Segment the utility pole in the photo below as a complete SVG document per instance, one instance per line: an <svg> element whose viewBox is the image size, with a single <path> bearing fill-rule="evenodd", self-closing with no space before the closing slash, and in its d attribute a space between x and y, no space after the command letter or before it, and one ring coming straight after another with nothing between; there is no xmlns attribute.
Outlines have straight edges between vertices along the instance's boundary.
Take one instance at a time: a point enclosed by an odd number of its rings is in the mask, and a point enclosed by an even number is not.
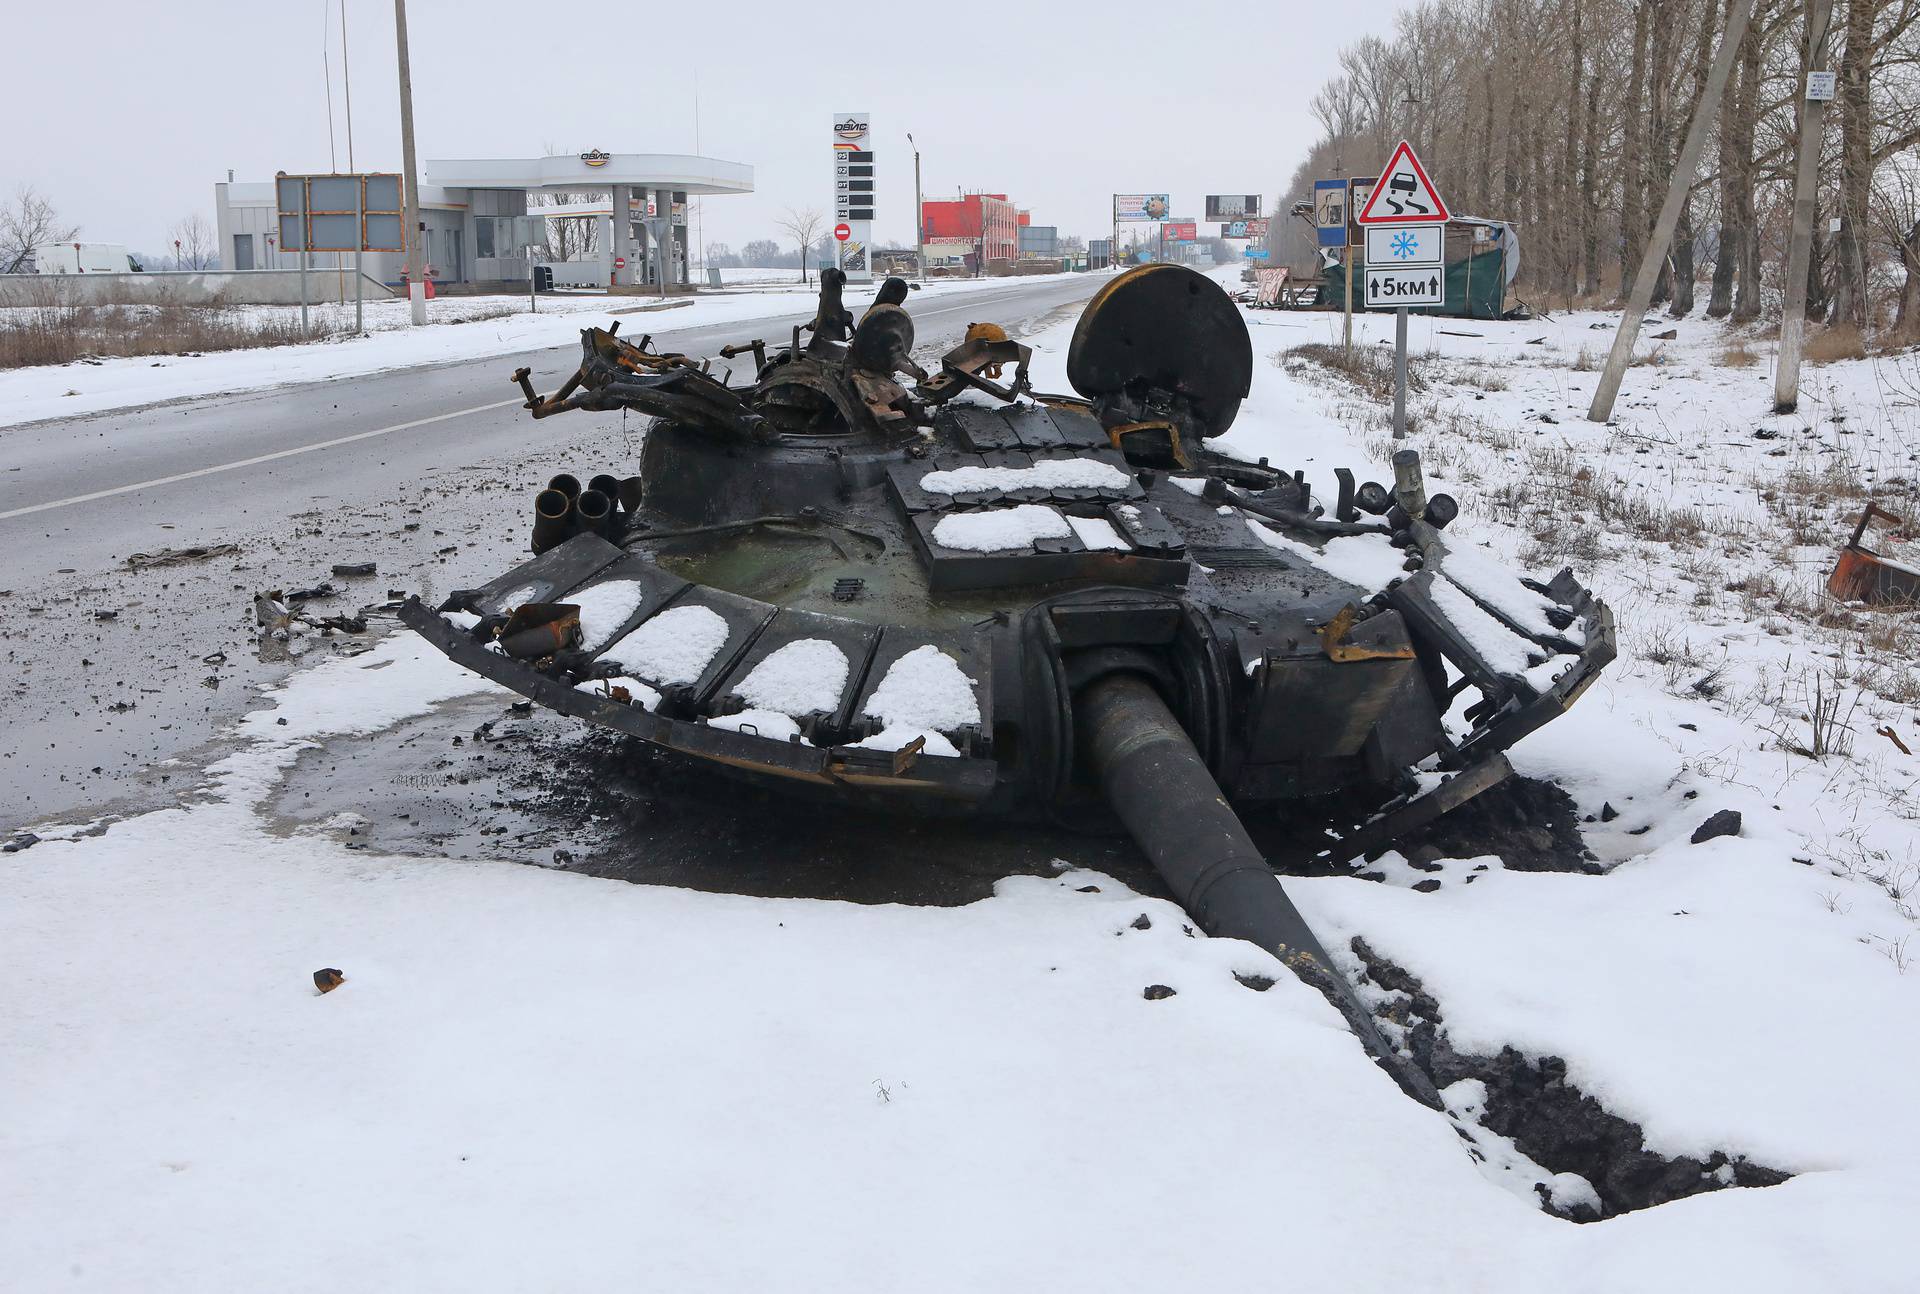
<svg viewBox="0 0 1920 1294"><path fill-rule="evenodd" d="M404 219L407 235L405 257L411 324L417 326L427 323L425 300L423 231L417 189L417 167L414 135L405 0L395 0L400 116L403 156Z"/></svg>
<svg viewBox="0 0 1920 1294"><path fill-rule="evenodd" d="M915 183L916 259L918 270L918 277L923 283L926 279L925 245L924 240L924 209L922 204L921 183L921 164L920 153L910 131L907 135L914 157Z"/></svg>
<svg viewBox="0 0 1920 1294"><path fill-rule="evenodd" d="M1825 71L1826 42L1833 0L1809 0L1807 22L1809 84L1804 89L1784 306L1775 376L1774 412L1789 413L1796 409L1805 326L1808 266L1810 260L1820 143L1829 96L1816 98L1813 92L1812 73Z"/></svg>
<svg viewBox="0 0 1920 1294"><path fill-rule="evenodd" d="M1728 24L1679 157L1667 193L1641 261L1630 296L1587 415L1590 422L1607 422L1652 296L1658 274L1679 219L1680 210L1689 191L1710 126L1716 116L1733 63L1750 21L1754 0L1731 0Z"/></svg>

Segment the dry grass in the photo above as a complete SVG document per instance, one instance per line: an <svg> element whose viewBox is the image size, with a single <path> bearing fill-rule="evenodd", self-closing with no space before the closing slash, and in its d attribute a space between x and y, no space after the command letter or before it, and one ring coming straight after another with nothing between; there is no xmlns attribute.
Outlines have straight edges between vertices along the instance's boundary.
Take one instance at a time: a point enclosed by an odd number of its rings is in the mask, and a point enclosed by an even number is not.
<svg viewBox="0 0 1920 1294"><path fill-rule="evenodd" d="M1745 368L1753 366L1759 362L1760 357L1749 347L1745 341L1741 340L1733 343L1723 350L1718 361L1723 367Z"/></svg>
<svg viewBox="0 0 1920 1294"><path fill-rule="evenodd" d="M1335 344L1307 343L1287 349L1277 357L1281 366L1291 368L1306 364L1315 365L1344 379L1372 399L1390 403L1394 392L1394 352L1387 347L1356 345L1349 350ZM1425 391L1430 385L1431 355L1410 355L1408 362L1408 388L1410 392Z"/></svg>
<svg viewBox="0 0 1920 1294"><path fill-rule="evenodd" d="M1865 342L1858 330L1847 324L1842 324L1815 330L1807 336L1802 350L1805 362L1817 364L1844 360L1865 358L1866 352Z"/></svg>
<svg viewBox="0 0 1920 1294"><path fill-rule="evenodd" d="M145 306L56 304L0 310L0 368L63 364L100 357L142 357L275 346L315 339L323 334L303 334L297 320L251 316L229 307L173 305Z"/></svg>

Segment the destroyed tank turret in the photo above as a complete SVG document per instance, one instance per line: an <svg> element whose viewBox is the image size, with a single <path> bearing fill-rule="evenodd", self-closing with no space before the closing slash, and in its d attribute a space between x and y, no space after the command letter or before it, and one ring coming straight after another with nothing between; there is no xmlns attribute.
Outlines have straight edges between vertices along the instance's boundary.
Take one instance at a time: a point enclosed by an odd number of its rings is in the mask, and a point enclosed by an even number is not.
<svg viewBox="0 0 1920 1294"><path fill-rule="evenodd" d="M1205 930L1255 939L1328 993L1382 1059L1392 1055L1244 832L1233 808L1339 797L1363 807L1320 851L1333 864L1368 855L1506 777L1505 747L1568 707L1615 653L1610 613L1564 572L1546 584L1514 576L1480 553L1448 551L1454 500L1425 492L1416 455L1397 454L1391 487L1338 473L1329 517L1303 473L1232 460L1206 447L1231 424L1252 383L1252 347L1240 310L1210 278L1161 264L1119 274L1090 300L1067 356L1072 395L1033 392L1027 347L978 328L929 375L912 360L913 320L900 304L874 304L855 325L828 270L816 318L776 349L759 339L722 349L724 360L752 357L754 380L737 384L705 362L586 329L580 370L544 400L516 373L535 419L577 408L653 414L637 474L559 475L535 503L532 559L434 609L411 601L402 618L455 660L542 705L711 765L816 796L914 812L1066 817L1107 802ZM1404 1085L1431 1101L1431 1088L1405 1065L1390 1064Z"/></svg>

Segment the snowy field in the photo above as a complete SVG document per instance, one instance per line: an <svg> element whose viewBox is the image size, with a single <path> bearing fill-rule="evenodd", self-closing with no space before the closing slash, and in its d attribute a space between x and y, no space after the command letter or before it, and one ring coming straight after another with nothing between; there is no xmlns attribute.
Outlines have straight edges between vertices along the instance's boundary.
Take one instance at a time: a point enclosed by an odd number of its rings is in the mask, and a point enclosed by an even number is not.
<svg viewBox="0 0 1920 1294"><path fill-rule="evenodd" d="M1188 937L1181 912L1088 872L1006 881L990 900L954 910L742 898L596 880L531 867L380 856L334 830L278 831L264 807L299 751L327 738L379 731L483 685L407 634L296 675L240 727L234 748L175 809L61 830L0 867L0 1268L20 1290L488 1289L865 1290L1320 1288L1374 1291L1911 1290L1910 1221L1920 1209L1920 998L1914 764L1879 727L1915 744L1910 624L1825 602L1816 593L1863 482L1902 492L1919 445L1906 360L1855 360L1809 370L1803 418L1770 416L1766 342L1748 338L1758 364L1729 367L1723 327L1695 320L1628 377L1614 426L1581 418L1610 335L1577 315L1522 324L1416 320L1415 435L1430 481L1464 505L1454 531L1536 571L1570 562L1617 613L1623 655L1571 712L1515 748L1515 766L1571 792L1602 875L1507 871L1496 858L1384 859L1384 880L1290 879L1287 888L1339 956L1354 936L1422 982L1458 1050L1563 1059L1567 1082L1640 1128L1656 1155L1735 1158L1791 1175L1781 1186L1718 1190L1582 1226L1541 1211L1535 1183L1564 1202L1588 1184L1541 1174L1480 1123L1472 1082L1447 1089L1452 1120L1403 1098L1323 1000L1250 945ZM1255 388L1225 446L1331 486L1336 465L1386 478L1383 409L1345 379L1283 350L1338 338L1338 317L1254 312ZM1069 324L1037 337L1036 385L1061 390ZM1743 814L1740 834L1689 844L1702 820L1724 808ZM1811 729L1835 692L1842 700L1823 744ZM322 997L308 977L323 966L348 978ZM1364 319L1363 345L1392 334L1390 320Z"/></svg>
<svg viewBox="0 0 1920 1294"><path fill-rule="evenodd" d="M410 328L405 299L365 303L366 334L348 337L355 310L351 304L310 307L313 326L336 336L307 344L152 358L114 358L0 371L0 427L52 418L90 414L172 400L355 376L391 369L482 358L577 343L580 328L619 318L625 331L664 331L813 311L819 288L797 283L797 271L747 271L746 275L781 274L778 280L748 278L751 289L699 295L663 303L659 298L561 293L540 298L536 313L523 295L438 298L429 305L429 327ZM971 293L1062 276L934 280L912 295L914 303ZM249 316L298 322L299 306L254 306L242 308Z"/></svg>

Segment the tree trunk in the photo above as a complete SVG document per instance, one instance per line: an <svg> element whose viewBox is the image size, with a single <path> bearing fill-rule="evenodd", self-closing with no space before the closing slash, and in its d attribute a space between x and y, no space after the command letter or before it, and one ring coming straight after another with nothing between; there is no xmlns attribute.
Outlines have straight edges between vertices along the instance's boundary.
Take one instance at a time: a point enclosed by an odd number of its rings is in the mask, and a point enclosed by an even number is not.
<svg viewBox="0 0 1920 1294"><path fill-rule="evenodd" d="M1718 129L1720 205L1718 234L1707 314L1710 318L1725 318L1732 312L1735 275L1743 235L1739 224L1741 172L1740 156L1735 146L1746 92L1744 56L1735 71Z"/></svg>
<svg viewBox="0 0 1920 1294"><path fill-rule="evenodd" d="M1585 114L1580 183L1580 216L1583 240L1582 253L1582 280L1585 294L1594 295L1600 292L1599 275L1600 232L1597 210L1599 103L1601 79L1597 68L1589 80Z"/></svg>
<svg viewBox="0 0 1920 1294"><path fill-rule="evenodd" d="M1868 238L1868 209L1872 179L1871 147L1871 106L1868 80L1874 55L1873 31L1877 0L1849 0L1847 7L1846 46L1838 71L1838 105L1840 109L1842 144L1838 213L1842 224L1836 239L1836 282L1831 316L1834 323L1846 322L1865 332L1869 316L1865 278L1865 243Z"/></svg>
<svg viewBox="0 0 1920 1294"><path fill-rule="evenodd" d="M1738 230L1735 245L1736 292L1732 317L1735 322L1748 322L1759 317L1761 306L1759 234L1754 191L1755 167L1753 156L1760 83L1760 34L1762 11L1767 6L1756 3L1756 13L1740 48L1740 87L1734 106L1734 121L1730 122L1735 177L1733 197L1735 204L1733 222Z"/></svg>
<svg viewBox="0 0 1920 1294"><path fill-rule="evenodd" d="M1580 251L1584 242L1590 214L1581 200L1579 173L1579 149L1583 128L1582 80L1586 73L1583 33L1583 0L1573 0L1570 63L1572 81L1558 206L1563 224L1560 282L1562 290L1570 301L1576 291Z"/></svg>
<svg viewBox="0 0 1920 1294"><path fill-rule="evenodd" d="M1625 107L1623 194L1621 213L1621 268L1619 296L1623 302L1631 294L1635 269L1641 258L1646 237L1645 184L1648 143L1644 108L1649 36L1649 0L1636 0L1634 7L1633 51Z"/></svg>
<svg viewBox="0 0 1920 1294"><path fill-rule="evenodd" d="M1910 340L1914 332L1920 329L1920 221L1917 221L1899 241L1898 246L1904 278L1897 304L1894 328L1895 336L1903 342Z"/></svg>
<svg viewBox="0 0 1920 1294"><path fill-rule="evenodd" d="M1671 83L1672 50L1674 34L1670 0L1655 0L1655 8L1649 17L1650 45L1648 136L1650 158L1647 176L1649 195L1663 191L1662 181L1670 179L1673 168L1673 121ZM1671 293L1672 276L1670 260L1662 256L1651 301L1654 306L1666 301Z"/></svg>
<svg viewBox="0 0 1920 1294"><path fill-rule="evenodd" d="M1815 216L1813 224L1808 266L1807 318L1814 321L1824 319L1830 303L1825 269L1826 259L1826 244L1822 233L1823 224L1816 197Z"/></svg>
<svg viewBox="0 0 1920 1294"><path fill-rule="evenodd" d="M1682 210L1673 245L1674 289L1670 315L1677 319L1689 315L1695 306L1695 239L1693 198L1690 193ZM1699 34L1694 58L1690 112L1697 109L1705 91L1712 45L1720 25L1718 0L1706 0L1702 27Z"/></svg>

